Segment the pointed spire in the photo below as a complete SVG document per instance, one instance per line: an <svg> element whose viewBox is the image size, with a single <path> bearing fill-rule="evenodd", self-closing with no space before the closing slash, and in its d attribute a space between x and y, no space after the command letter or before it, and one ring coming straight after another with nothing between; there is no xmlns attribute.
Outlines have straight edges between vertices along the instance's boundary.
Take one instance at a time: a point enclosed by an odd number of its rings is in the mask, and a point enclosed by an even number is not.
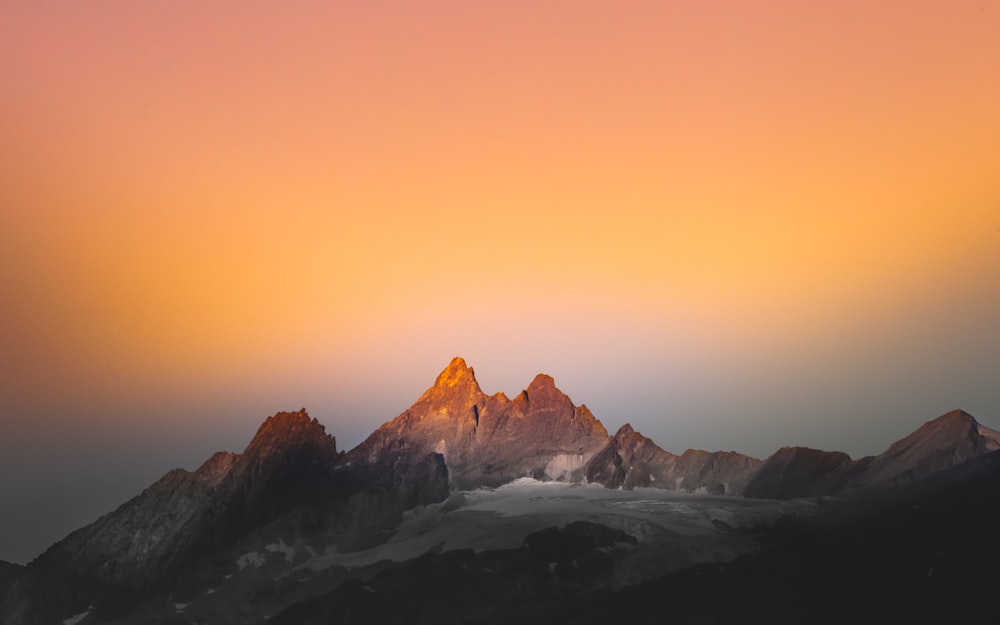
<svg viewBox="0 0 1000 625"><path fill-rule="evenodd" d="M534 392L551 389L558 391L553 378L549 374L538 373L529 385L527 389L529 395Z"/></svg>
<svg viewBox="0 0 1000 625"><path fill-rule="evenodd" d="M460 357L455 357L441 373L437 378L435 382L435 387L442 387L455 386L467 379L471 379L475 384L475 377L474 370L470 367L468 367L464 359Z"/></svg>

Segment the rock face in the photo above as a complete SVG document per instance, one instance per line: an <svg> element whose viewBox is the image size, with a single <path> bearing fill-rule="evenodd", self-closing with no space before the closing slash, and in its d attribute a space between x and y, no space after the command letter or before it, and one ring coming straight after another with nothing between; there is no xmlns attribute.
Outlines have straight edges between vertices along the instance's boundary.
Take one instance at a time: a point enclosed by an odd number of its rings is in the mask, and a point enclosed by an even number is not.
<svg viewBox="0 0 1000 625"><path fill-rule="evenodd" d="M635 431L630 424L624 424L602 450L596 454L587 467L586 476L588 482L601 484L609 488L617 488L632 489L638 487L658 486L664 488L673 488L675 484L674 473L677 457L659 447L650 439Z"/></svg>
<svg viewBox="0 0 1000 625"><path fill-rule="evenodd" d="M398 417L382 426L347 456L346 461L377 467L387 467L432 453L441 454L446 465L452 485L459 488L494 487L526 475L540 479L580 481L585 465L608 441L607 431L585 406L577 406L556 387L551 376L539 375L513 401L500 392L489 397L480 389L473 370L460 358L455 358L416 403Z"/></svg>
<svg viewBox="0 0 1000 625"><path fill-rule="evenodd" d="M5 620L16 623L27 621L30 605L28 597L31 588L25 587L30 583L27 577L25 567L0 560L0 615L4 615Z"/></svg>
<svg viewBox="0 0 1000 625"><path fill-rule="evenodd" d="M672 490L703 491L715 494L740 494L760 465L759 460L733 452L707 452L699 450L688 450L680 456L665 451L648 438L635 431L630 424L625 424L588 465L586 473L587 481L604 485L610 488L620 488L652 487Z"/></svg>

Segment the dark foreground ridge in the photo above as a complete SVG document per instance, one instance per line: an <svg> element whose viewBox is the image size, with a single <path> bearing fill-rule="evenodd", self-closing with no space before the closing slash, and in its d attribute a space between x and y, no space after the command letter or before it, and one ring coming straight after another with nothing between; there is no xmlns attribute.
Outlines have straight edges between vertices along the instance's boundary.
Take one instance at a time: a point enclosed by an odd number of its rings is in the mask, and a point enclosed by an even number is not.
<svg viewBox="0 0 1000 625"><path fill-rule="evenodd" d="M176 469L115 510L59 541L26 567L0 562L0 625L187 623L396 623L605 622L624 618L636 622L883 622L903 617L923 623L931 615L973 619L985 613L1000 541L994 531L1000 515L1000 435L959 410L929 421L879 455L855 460L841 452L785 447L763 461L730 451L669 453L626 424L611 437L598 419L559 390L550 376L540 374L516 397L483 394L472 368L456 357L415 404L346 453L304 409L269 416L242 454L218 452L194 472Z"/></svg>

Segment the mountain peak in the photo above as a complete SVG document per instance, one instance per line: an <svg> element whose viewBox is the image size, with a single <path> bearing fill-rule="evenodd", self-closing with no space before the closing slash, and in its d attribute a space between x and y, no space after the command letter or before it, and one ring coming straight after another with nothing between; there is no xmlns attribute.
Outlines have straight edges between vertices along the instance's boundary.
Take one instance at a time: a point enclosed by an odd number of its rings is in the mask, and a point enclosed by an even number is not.
<svg viewBox="0 0 1000 625"><path fill-rule="evenodd" d="M542 373L538 373L534 378L527 388L528 393L536 392L544 390L558 390L555 385L555 382L552 376Z"/></svg>
<svg viewBox="0 0 1000 625"><path fill-rule="evenodd" d="M963 410L955 409L925 423L909 436L896 443L910 442L937 439L942 441L964 436L978 429L979 424L973 416Z"/></svg>
<svg viewBox="0 0 1000 625"><path fill-rule="evenodd" d="M962 410L953 410L925 423L909 435L895 442L885 451L874 458L862 479L864 484L891 485L909 482L937 471L943 470L982 454L1000 448L1000 434L983 426L970 414Z"/></svg>
<svg viewBox="0 0 1000 625"><path fill-rule="evenodd" d="M291 412L280 411L271 416L267 417L263 424L261 425L255 438L259 437L263 434L277 430L286 429L297 429L310 426L314 424L325 431L325 428L315 419L310 417L304 407L296 411L289 411Z"/></svg>
<svg viewBox="0 0 1000 625"><path fill-rule="evenodd" d="M636 433L630 423L626 423L621 426L614 436L617 439L623 439L631 437L632 435Z"/></svg>
<svg viewBox="0 0 1000 625"><path fill-rule="evenodd" d="M335 439L326 433L325 427L314 418L310 417L304 407L299 410L291 412L279 412L267 418L245 450L243 455L249 457L261 455L268 456L281 449L285 449L307 445L314 441L335 451Z"/></svg>
<svg viewBox="0 0 1000 625"><path fill-rule="evenodd" d="M446 404L452 404L461 405L469 408L480 401L483 394L476 379L474 369L468 366L463 358L455 357L437 377L433 385L427 389L418 401L418 404L430 402L441 408Z"/></svg>
<svg viewBox="0 0 1000 625"><path fill-rule="evenodd" d="M952 422L957 423L964 423L979 424L972 415L961 409L955 409L944 414L932 421L944 423Z"/></svg>
<svg viewBox="0 0 1000 625"><path fill-rule="evenodd" d="M439 375L435 382L435 387L451 387L456 386L466 381L470 381L476 384L474 369L468 366L463 358L459 357L455 357Z"/></svg>

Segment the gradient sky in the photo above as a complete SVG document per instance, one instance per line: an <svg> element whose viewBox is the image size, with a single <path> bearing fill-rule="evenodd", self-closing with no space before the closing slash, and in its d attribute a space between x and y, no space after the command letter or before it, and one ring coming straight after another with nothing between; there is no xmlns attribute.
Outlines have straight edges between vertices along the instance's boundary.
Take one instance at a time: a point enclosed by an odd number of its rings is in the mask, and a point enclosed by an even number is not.
<svg viewBox="0 0 1000 625"><path fill-rule="evenodd" d="M175 466L193 469L217 449L241 450L269 413L306 406L347 449L411 404L455 354L467 358L485 391L515 394L542 371L613 431L627 421L667 449L735 449L761 457L792 443L870 455L941 413L960 406L994 428L1000 424L1000 3L995 0L570 2L44 2L4 0L0 13L0 559L25 562L67 532L114 508Z"/></svg>

